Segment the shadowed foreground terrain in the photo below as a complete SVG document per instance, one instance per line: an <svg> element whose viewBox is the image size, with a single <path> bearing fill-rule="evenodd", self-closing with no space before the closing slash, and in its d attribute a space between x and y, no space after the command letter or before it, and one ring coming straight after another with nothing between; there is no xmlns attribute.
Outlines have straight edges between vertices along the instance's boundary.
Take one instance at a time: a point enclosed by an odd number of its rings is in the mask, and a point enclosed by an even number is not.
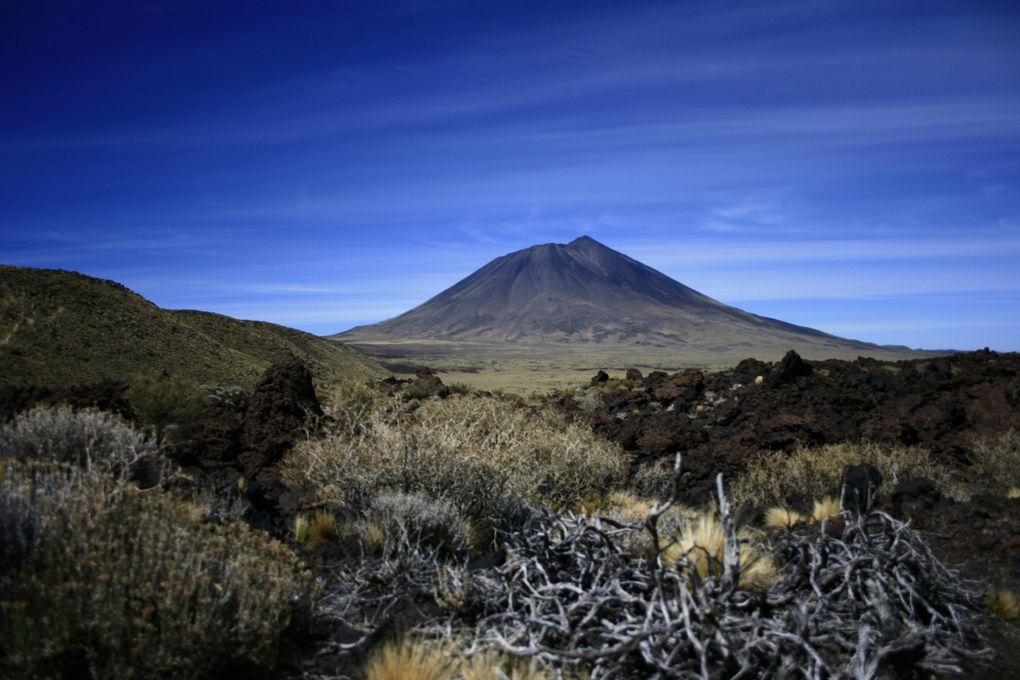
<svg viewBox="0 0 1020 680"><path fill-rule="evenodd" d="M317 394L309 368L295 362L275 365L249 390L209 390L203 413L159 435L133 409L133 393L122 394L122 418L87 409L81 393L70 410L52 393L41 403L0 404L0 412L17 413L0 428L0 667L6 677L187 677L366 678L729 677L744 670L754 677L895 677L1016 675L1020 579L1014 567L1020 545L1020 356L983 352L914 361L806 362L793 353L770 365L751 359L723 373L601 374L538 405L450 386L425 369L409 380L349 381ZM839 505L840 481L846 464L870 463L879 474L875 505Z"/></svg>

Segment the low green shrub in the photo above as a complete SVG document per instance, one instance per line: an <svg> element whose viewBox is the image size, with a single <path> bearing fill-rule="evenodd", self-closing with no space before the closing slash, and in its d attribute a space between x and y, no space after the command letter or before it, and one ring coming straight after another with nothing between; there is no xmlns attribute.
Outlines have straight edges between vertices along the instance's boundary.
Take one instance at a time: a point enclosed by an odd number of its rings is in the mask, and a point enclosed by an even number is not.
<svg viewBox="0 0 1020 680"><path fill-rule="evenodd" d="M96 678L207 678L221 673L267 671L277 662L283 637L310 620L312 583L297 558L286 546L240 523L204 523L200 509L164 492L141 492L105 477L92 476L67 494L52 510L41 543L3 593L0 646L7 651L7 670L15 677L67 677L69 673Z"/></svg>
<svg viewBox="0 0 1020 680"><path fill-rule="evenodd" d="M208 402L204 392L196 385L179 376L163 373L158 375L135 378L128 389L128 400L135 414L141 422L153 428L157 442L162 442L167 429L173 425L185 425L195 422L207 412Z"/></svg>

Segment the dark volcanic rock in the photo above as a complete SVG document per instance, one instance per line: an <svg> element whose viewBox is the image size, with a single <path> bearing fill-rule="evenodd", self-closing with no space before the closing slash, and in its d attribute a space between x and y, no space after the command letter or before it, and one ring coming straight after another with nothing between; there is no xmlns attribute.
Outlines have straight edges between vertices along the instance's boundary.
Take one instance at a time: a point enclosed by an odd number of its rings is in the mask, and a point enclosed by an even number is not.
<svg viewBox="0 0 1020 680"><path fill-rule="evenodd" d="M767 386L774 387L795 381L798 377L805 377L811 374L813 369L811 365L803 360L795 351L790 350L777 365L773 366L766 376L764 381Z"/></svg>
<svg viewBox="0 0 1020 680"><path fill-rule="evenodd" d="M432 370L426 367L419 367L416 371L416 380L421 389L425 392L425 396L436 396L440 398L445 398L450 395L450 390Z"/></svg>
<svg viewBox="0 0 1020 680"><path fill-rule="evenodd" d="M604 370L599 370L593 378L592 376L591 383L593 385L603 384L609 381L609 376Z"/></svg>
<svg viewBox="0 0 1020 680"><path fill-rule="evenodd" d="M706 499L697 495L712 485L695 480L702 472L710 483L714 471L739 470L739 462L774 451L792 451L797 447L866 440L889 445L918 445L930 450L938 462L956 467L966 464L966 453L974 436L994 436L1012 427L1020 430L1020 401L1015 397L1020 378L1020 355L977 352L930 360L887 362L873 360L804 362L791 353L774 366L747 359L734 370L705 374L698 380L694 371L670 375L656 371L645 377L642 388L609 399L591 417L592 426L641 460L683 452L687 483L684 488L685 501L699 503ZM754 384L758 375L771 377L771 386Z"/></svg>
<svg viewBox="0 0 1020 680"><path fill-rule="evenodd" d="M705 387L704 375L699 371L689 369L672 375L655 383L649 390L652 398L663 403L668 403L678 399L687 402L693 402L699 398Z"/></svg>
<svg viewBox="0 0 1020 680"><path fill-rule="evenodd" d="M916 477L899 483L892 489L890 497L893 514L898 517L910 517L920 512L928 511L937 503L942 500L942 496L933 480L925 477Z"/></svg>
<svg viewBox="0 0 1020 680"><path fill-rule="evenodd" d="M841 481L840 504L842 510L851 512L857 515L870 512L877 503L878 490L883 480L883 476L877 468L867 463L855 465L848 465L845 469Z"/></svg>
<svg viewBox="0 0 1020 680"><path fill-rule="evenodd" d="M258 479L261 473L276 465L284 455L304 432L304 427L310 417L323 415L313 384L310 370L298 361L272 365L262 377L248 401L244 413L239 443L243 452L238 456L246 475L251 480Z"/></svg>

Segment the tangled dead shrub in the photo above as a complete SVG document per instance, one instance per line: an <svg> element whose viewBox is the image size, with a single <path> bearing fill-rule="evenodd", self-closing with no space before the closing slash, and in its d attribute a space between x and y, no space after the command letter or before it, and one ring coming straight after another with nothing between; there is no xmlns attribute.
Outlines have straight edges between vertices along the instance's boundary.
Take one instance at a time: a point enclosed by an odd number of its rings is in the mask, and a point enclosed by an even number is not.
<svg viewBox="0 0 1020 680"><path fill-rule="evenodd" d="M796 496L821 496L838 494L843 472L847 465L865 463L875 466L883 474L883 482L878 493L887 493L898 480L918 476L931 478L941 489L949 488L949 479L946 470L934 462L926 450L915 447L888 447L872 443L841 443L810 449L801 449L789 455L769 452L760 454L751 461L744 472L735 480L732 490L734 502L761 506L784 505Z"/></svg>
<svg viewBox="0 0 1020 680"><path fill-rule="evenodd" d="M284 460L282 475L288 486L318 495L323 500L358 510L366 509L379 494L388 490L409 494L422 493L429 498L449 501L468 518L502 522L524 503L569 506L583 498L601 495L622 481L626 470L625 458L616 446L596 437L588 428L565 421L561 416L546 411L534 412L492 398L453 396L445 400L426 402L409 414L398 401L382 401L366 417L361 432L340 431L322 440L302 442Z"/></svg>
<svg viewBox="0 0 1020 680"><path fill-rule="evenodd" d="M203 521L201 509L162 492L142 493L107 478L95 477L81 482L51 510L43 539L4 594L1 642L15 677L50 677L79 672L99 678L195 678L255 667L271 668L279 657L281 639L288 631L305 625L310 617L312 583L294 554L280 543L240 523L216 524Z"/></svg>
<svg viewBox="0 0 1020 680"><path fill-rule="evenodd" d="M92 409L74 410L68 406L49 407L39 406L17 416L11 423L0 428L0 458L10 458L22 461L30 460L70 464L81 468L126 477L130 474L132 467L145 458L158 458L158 452L154 442L116 415Z"/></svg>

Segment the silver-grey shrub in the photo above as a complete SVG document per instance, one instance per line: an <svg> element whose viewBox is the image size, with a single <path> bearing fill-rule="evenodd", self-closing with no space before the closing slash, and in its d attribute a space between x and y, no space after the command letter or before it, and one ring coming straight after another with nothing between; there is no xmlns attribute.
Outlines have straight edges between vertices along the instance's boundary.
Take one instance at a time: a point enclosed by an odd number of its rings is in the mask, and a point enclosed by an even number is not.
<svg viewBox="0 0 1020 680"><path fill-rule="evenodd" d="M466 520L452 503L446 500L436 500L419 493L385 492L373 498L368 515L369 520L379 524L389 541L399 541L426 548L445 549L458 554L469 549L470 529Z"/></svg>
<svg viewBox="0 0 1020 680"><path fill-rule="evenodd" d="M127 477L132 466L143 458L156 455L156 444L117 415L92 409L74 410L67 406L50 407L40 406L20 414L10 423L0 428L0 458L12 458L23 462L28 461L54 462L75 465L83 469Z"/></svg>

